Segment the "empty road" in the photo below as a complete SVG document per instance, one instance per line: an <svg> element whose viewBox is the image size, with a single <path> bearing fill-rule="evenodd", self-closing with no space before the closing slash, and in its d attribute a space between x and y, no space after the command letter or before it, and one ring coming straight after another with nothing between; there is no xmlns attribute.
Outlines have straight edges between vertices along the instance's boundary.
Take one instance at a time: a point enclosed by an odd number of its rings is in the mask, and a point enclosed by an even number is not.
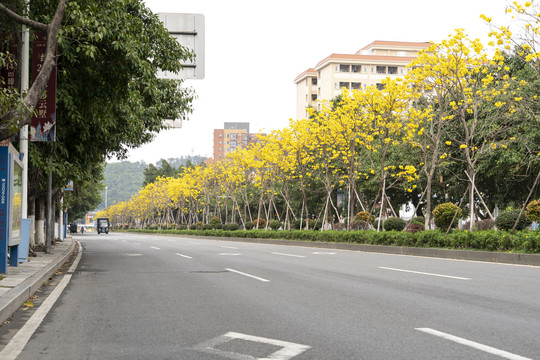
<svg viewBox="0 0 540 360"><path fill-rule="evenodd" d="M114 233L100 235L86 233L75 237L83 244L82 258L67 287L32 337L18 359L239 359L299 360L304 359L540 359L540 268L336 250L175 237Z"/></svg>

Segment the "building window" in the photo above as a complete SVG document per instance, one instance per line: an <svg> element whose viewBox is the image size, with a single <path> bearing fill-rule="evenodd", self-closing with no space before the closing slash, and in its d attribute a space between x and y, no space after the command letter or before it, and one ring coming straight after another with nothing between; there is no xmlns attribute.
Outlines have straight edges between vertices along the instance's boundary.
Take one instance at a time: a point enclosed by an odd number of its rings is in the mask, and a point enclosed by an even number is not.
<svg viewBox="0 0 540 360"><path fill-rule="evenodd" d="M219 141L220 146L222 143L222 141Z"/></svg>
<svg viewBox="0 0 540 360"><path fill-rule="evenodd" d="M236 147L237 145L237 141L231 141L230 143L231 147Z"/></svg>
<svg viewBox="0 0 540 360"><path fill-rule="evenodd" d="M340 81L339 86L340 89L344 87L348 89L349 89L350 84L348 83L350 82L341 82Z"/></svg>
<svg viewBox="0 0 540 360"><path fill-rule="evenodd" d="M339 89L339 85L336 81L335 85L335 89Z"/></svg>
<svg viewBox="0 0 540 360"><path fill-rule="evenodd" d="M222 136L222 134L219 134L220 139Z"/></svg>
<svg viewBox="0 0 540 360"><path fill-rule="evenodd" d="M398 51L397 54L397 56L403 56L401 57L407 56L407 52L405 51Z"/></svg>
<svg viewBox="0 0 540 360"><path fill-rule="evenodd" d="M312 94L311 96L311 100L314 101L318 100L317 99L317 95L316 94Z"/></svg>
<svg viewBox="0 0 540 360"><path fill-rule="evenodd" d="M377 74L386 74L386 66L376 66L376 70Z"/></svg>
<svg viewBox="0 0 540 360"><path fill-rule="evenodd" d="M312 85L317 85L317 78L312 78Z"/></svg>
<svg viewBox="0 0 540 360"><path fill-rule="evenodd" d="M342 72L350 72L350 65L340 65L339 67L339 71Z"/></svg>
<svg viewBox="0 0 540 360"><path fill-rule="evenodd" d="M362 72L361 71L361 65L351 65L351 72L356 73Z"/></svg>
<svg viewBox="0 0 540 360"><path fill-rule="evenodd" d="M361 83L357 82L352 82L351 85L351 89L361 89Z"/></svg>
<svg viewBox="0 0 540 360"><path fill-rule="evenodd" d="M378 90L383 90L385 87L385 85L381 83L377 83L376 86Z"/></svg>
<svg viewBox="0 0 540 360"><path fill-rule="evenodd" d="M402 69L401 67L400 72L403 76L403 68Z"/></svg>
<svg viewBox="0 0 540 360"><path fill-rule="evenodd" d="M371 67L371 73L374 73L374 69L375 68Z"/></svg>
<svg viewBox="0 0 540 360"><path fill-rule="evenodd" d="M232 133L230 137L232 140L236 140L237 138L237 134L236 133Z"/></svg>
<svg viewBox="0 0 540 360"><path fill-rule="evenodd" d="M388 74L396 74L398 73L397 69L399 68L393 66L389 66L388 69Z"/></svg>

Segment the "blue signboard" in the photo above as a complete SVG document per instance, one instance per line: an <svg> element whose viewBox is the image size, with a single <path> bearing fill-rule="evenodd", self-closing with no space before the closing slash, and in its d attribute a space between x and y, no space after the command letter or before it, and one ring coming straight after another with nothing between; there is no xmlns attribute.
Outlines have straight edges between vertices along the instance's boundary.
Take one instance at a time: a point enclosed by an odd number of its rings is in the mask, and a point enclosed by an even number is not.
<svg viewBox="0 0 540 360"><path fill-rule="evenodd" d="M9 157L10 157L9 150L9 143L4 146L0 145L0 273L7 273L7 259L9 235L9 219L8 215L9 195L9 162L10 164Z"/></svg>
<svg viewBox="0 0 540 360"><path fill-rule="evenodd" d="M27 251L25 255L20 250L22 235L22 163L19 157L19 153L8 141L0 142L0 273L7 273L7 261L8 249L10 256L10 266L17 266L19 261L19 255L23 258L27 258Z"/></svg>

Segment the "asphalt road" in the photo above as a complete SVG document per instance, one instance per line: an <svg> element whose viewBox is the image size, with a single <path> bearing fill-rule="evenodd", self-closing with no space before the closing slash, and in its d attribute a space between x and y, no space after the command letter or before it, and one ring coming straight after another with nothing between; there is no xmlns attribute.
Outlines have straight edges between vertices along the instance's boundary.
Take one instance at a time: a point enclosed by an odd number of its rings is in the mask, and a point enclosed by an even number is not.
<svg viewBox="0 0 540 360"><path fill-rule="evenodd" d="M239 359L299 360L304 359L540 359L540 268L346 251L186 238L111 233L98 235L86 233L77 237L85 248L78 268L61 296L31 339L18 359Z"/></svg>

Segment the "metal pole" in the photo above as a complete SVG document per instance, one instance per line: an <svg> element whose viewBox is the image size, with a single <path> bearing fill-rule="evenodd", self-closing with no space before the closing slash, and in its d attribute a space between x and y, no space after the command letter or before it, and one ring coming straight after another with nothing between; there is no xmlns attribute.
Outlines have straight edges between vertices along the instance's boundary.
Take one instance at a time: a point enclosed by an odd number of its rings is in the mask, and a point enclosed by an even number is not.
<svg viewBox="0 0 540 360"><path fill-rule="evenodd" d="M20 151L23 155L22 161L23 165L22 174L21 194L22 198L22 218L28 218L28 125L25 125L20 131ZM23 44L22 51L21 76L21 93L23 94L27 92L29 87L29 31L27 27L23 25L22 28L22 40Z"/></svg>
<svg viewBox="0 0 540 360"><path fill-rule="evenodd" d="M106 186L105 189L105 210L107 207L107 197L108 193L107 195L108 186Z"/></svg>

